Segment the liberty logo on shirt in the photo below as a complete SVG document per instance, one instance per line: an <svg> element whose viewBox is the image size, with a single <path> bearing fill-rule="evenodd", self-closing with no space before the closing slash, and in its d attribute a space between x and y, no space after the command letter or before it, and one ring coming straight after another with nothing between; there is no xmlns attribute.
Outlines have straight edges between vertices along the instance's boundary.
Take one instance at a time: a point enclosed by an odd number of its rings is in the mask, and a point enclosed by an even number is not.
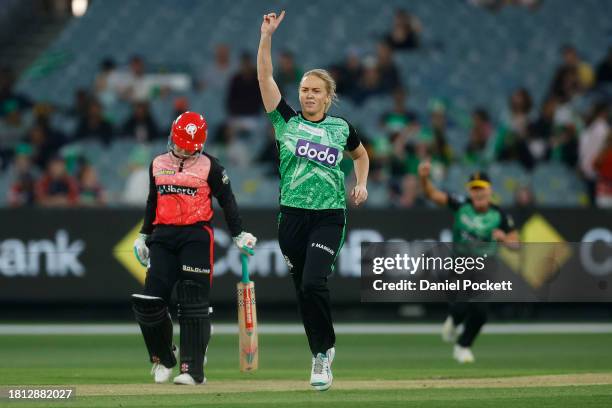
<svg viewBox="0 0 612 408"><path fill-rule="evenodd" d="M295 154L296 156L306 158L317 162L327 166L334 166L340 157L340 153L336 148L302 139L298 139L296 146Z"/></svg>

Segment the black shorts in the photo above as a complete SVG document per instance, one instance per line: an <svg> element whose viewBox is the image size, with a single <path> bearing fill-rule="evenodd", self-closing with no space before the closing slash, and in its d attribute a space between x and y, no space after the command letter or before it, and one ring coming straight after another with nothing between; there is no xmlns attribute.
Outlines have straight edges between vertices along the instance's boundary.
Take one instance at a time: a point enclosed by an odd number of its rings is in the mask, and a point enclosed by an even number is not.
<svg viewBox="0 0 612 408"><path fill-rule="evenodd" d="M212 228L207 225L197 224L188 226L179 226L161 225L157 226L147 242L150 253L150 264L145 281L144 295L161 297L169 302L173 287L180 280L192 280L202 284L209 291L213 273L214 257L214 234Z"/></svg>
<svg viewBox="0 0 612 408"><path fill-rule="evenodd" d="M335 262L344 242L346 217L343 209L317 210L310 210L281 206L278 223L279 243L280 248L289 266L290 272L296 281L296 286L303 284L302 280L316 280L325 279L333 272Z"/></svg>

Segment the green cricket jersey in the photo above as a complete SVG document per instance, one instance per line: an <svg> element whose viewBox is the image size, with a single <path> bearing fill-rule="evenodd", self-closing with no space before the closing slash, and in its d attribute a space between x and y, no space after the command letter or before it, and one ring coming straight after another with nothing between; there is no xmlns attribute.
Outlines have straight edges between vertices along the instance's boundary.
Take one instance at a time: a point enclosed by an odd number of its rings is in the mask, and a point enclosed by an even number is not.
<svg viewBox="0 0 612 408"><path fill-rule="evenodd" d="M448 205L454 214L454 221L452 230L453 236L453 247L456 254L461 255L495 255L497 250L497 244L493 239L493 231L498 228L507 233L515 229L512 218L495 205L491 204L486 212L477 212L473 206L471 200L465 197L448 194Z"/></svg>
<svg viewBox="0 0 612 408"><path fill-rule="evenodd" d="M268 115L274 127L277 144L279 149L281 186L280 187L280 205L306 209L346 209L344 178L340 165L345 149L351 151L359 147L360 141L354 128L343 118L326 115L319 122L313 122L304 118L301 113L296 112L282 99L277 108Z"/></svg>

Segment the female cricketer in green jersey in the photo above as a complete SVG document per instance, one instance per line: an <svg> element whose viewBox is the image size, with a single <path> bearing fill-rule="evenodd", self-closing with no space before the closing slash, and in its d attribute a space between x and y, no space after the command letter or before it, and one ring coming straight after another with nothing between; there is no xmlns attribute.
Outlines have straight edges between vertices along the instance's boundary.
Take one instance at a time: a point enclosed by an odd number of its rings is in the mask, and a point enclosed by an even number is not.
<svg viewBox="0 0 612 408"><path fill-rule="evenodd" d="M273 76L271 52L271 37L285 16L284 11L278 17L274 12L263 16L257 61L258 79L264 107L274 127L280 158L280 187L279 244L290 270L296 290L299 308L313 357L310 384L319 391L328 390L332 383L331 365L335 354L335 336L331 315L330 297L327 281L344 240L346 203L343 173L339 165L345 149L353 160L357 182L350 195L356 206L368 199L366 186L369 166L368 156L354 129L346 120L326 114L335 98L335 82L326 71L317 69L305 73L299 85L299 100L302 110L296 113L283 99Z"/></svg>
<svg viewBox="0 0 612 408"><path fill-rule="evenodd" d="M469 198L450 194L436 189L429 178L430 170L430 162L420 163L418 170L422 188L426 196L438 205L450 207L455 216L453 227L453 241L454 247L464 248L468 251L476 251L487 246L478 245L484 242L499 242L511 248L515 248L519 241L518 233L515 228L512 218L491 202L491 184L487 175L481 172L477 172L471 175L467 185ZM452 342L456 341L453 352L453 357L460 363L469 363L474 362L474 356L471 350L471 346L487 319L487 312L486 303L472 302L451 302L449 309L449 316L443 325L442 336L445 341ZM464 323L463 333L457 336L457 325Z"/></svg>

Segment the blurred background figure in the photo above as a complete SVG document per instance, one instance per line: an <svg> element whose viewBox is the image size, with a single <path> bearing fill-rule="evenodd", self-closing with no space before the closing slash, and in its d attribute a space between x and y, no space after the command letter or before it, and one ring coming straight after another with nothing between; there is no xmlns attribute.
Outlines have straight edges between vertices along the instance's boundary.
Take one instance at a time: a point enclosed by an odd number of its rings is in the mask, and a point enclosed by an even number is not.
<svg viewBox="0 0 612 408"><path fill-rule="evenodd" d="M67 172L65 160L59 156L55 156L49 160L46 170L36 184L36 203L41 206L46 207L71 207L78 204L79 196L79 189L77 181L71 176Z"/></svg>
<svg viewBox="0 0 612 408"><path fill-rule="evenodd" d="M391 48L402 51L414 49L419 46L419 35L422 30L422 26L420 21L417 17L410 14L405 9L398 9L395 13L392 26L391 31L385 34L385 40Z"/></svg>

